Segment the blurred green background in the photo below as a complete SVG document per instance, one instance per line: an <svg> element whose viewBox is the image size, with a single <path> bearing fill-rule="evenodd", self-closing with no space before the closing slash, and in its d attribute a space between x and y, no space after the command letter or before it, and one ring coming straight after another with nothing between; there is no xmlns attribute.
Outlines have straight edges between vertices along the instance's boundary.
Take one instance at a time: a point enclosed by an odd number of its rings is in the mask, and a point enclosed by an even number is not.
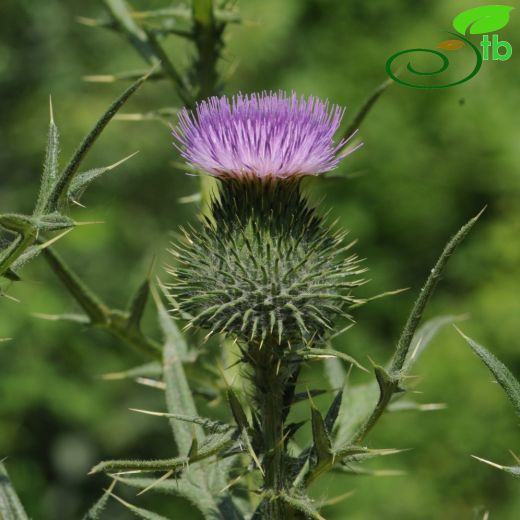
<svg viewBox="0 0 520 520"><path fill-rule="evenodd" d="M336 346L366 361L368 356L381 364L389 357L414 296L447 239L469 218L487 205L485 214L452 260L427 314L470 314L461 328L504 360L515 374L520 374L518 339L520 332L520 204L520 124L519 14L513 11L511 24L499 33L513 45L513 58L507 62L487 62L473 80L451 89L419 90L394 85L381 99L360 130L365 146L346 160L334 178L313 183L312 190L359 242L357 250L370 268L371 283L362 288L365 296L406 286L409 292L365 306L356 313L358 325L339 339ZM102 458L167 457L174 453L168 426L162 421L132 413L127 408L164 409L160 392L126 382L101 381L100 374L132 367L142 360L109 336L70 323L39 321L31 312L57 313L77 310L41 258L24 269L24 282L8 289L20 302L0 299L0 337L13 337L13 341L0 344L0 459L7 455L11 475L31 518L46 520L79 518L107 483L103 477L86 477L89 467ZM520 450L518 421L498 386L450 326L432 344L415 369L421 376L417 401L447 403L447 410L427 413L386 414L367 442L376 447L413 448L407 453L377 461L377 467L405 470L403 477L328 477L314 489L314 496L327 499L355 489L353 497L323 513L330 519L470 519L478 506L490 510L490 519L513 520L520 516L519 482L470 458L472 453L507 465L513 462L507 449ZM485 2L351 0L243 0L239 6L246 24L228 27L222 71L234 71L225 88L227 93L282 89L317 95L346 106L350 115L385 77L384 62L394 52L416 46L431 47L445 38L454 14ZM0 211L29 212L36 197L48 121L48 95L52 94L64 160L124 85L84 83L82 76L144 68L142 62L125 41L110 31L78 25L77 16L97 17L104 12L101 3L76 0L3 0L0 6L0 132ZM196 192L196 181L171 165L177 158L167 126L157 122L113 121L86 160L91 167L109 164L137 150L141 153L95 185L84 198L87 209L73 208L74 219L105 223L77 228L59 243L59 252L109 304L122 307L145 276L155 255L159 275L170 231L195 216L196 204L179 204L179 198ZM122 112L142 112L179 104L168 82L148 82ZM196 510L176 499L151 493L137 499L132 491L123 496L175 518L198 518ZM180 66L187 64L186 45L173 37L167 46L173 61ZM134 8L160 8L173 2L135 0ZM127 511L113 504L108 518L131 518ZM156 334L153 316L148 316L147 331Z"/></svg>

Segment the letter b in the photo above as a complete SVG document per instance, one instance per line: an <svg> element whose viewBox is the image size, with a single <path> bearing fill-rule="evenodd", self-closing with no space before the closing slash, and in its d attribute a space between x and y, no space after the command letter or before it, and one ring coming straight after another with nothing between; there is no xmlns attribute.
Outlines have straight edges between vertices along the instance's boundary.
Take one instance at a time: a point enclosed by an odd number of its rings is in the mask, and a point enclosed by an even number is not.
<svg viewBox="0 0 520 520"><path fill-rule="evenodd" d="M493 34L492 41L492 59L494 60L505 61L509 59L512 55L512 47L510 43L506 41L499 41L497 34ZM500 52L501 48L505 49L505 52Z"/></svg>

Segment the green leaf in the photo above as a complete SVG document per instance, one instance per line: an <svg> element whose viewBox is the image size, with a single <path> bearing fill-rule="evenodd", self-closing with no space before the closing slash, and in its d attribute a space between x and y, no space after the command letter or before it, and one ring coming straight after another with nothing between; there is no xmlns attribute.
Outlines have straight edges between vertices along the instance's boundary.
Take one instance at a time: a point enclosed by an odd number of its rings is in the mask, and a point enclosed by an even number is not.
<svg viewBox="0 0 520 520"><path fill-rule="evenodd" d="M112 491L117 481L113 480L110 486L103 494L100 498L89 510L83 518L83 520L101 520L101 516L106 507L107 504Z"/></svg>
<svg viewBox="0 0 520 520"><path fill-rule="evenodd" d="M169 413L191 416L198 416L194 400L188 384L182 363L182 359L187 355L187 345L176 324L170 316L159 299L156 299L160 326L165 337L163 360L164 379L166 386L166 400ZM172 419L170 422L180 453L187 453L191 445L193 434L201 441L205 438L202 428L197 425L191 426Z"/></svg>
<svg viewBox="0 0 520 520"><path fill-rule="evenodd" d="M51 98L49 98L50 119L48 133L46 152L42 177L40 190L34 211L34 215L39 215L44 211L45 202L51 191L58 174L58 170L59 166L58 162L59 156L59 131L54 121Z"/></svg>
<svg viewBox="0 0 520 520"><path fill-rule="evenodd" d="M281 500L293 509L304 514L308 518L315 520L325 520L314 507L311 501L308 497L304 496L299 496L293 495L283 492L279 494L280 501Z"/></svg>
<svg viewBox="0 0 520 520"><path fill-rule="evenodd" d="M126 102L139 88L147 79L149 75L145 75L130 85L108 108L102 115L84 139L76 150L59 177L56 181L45 205L46 209L51 212L56 210L63 206L67 198L71 184L76 176L78 169L89 151L97 139L114 116ZM150 73L154 72L153 68Z"/></svg>
<svg viewBox="0 0 520 520"><path fill-rule="evenodd" d="M241 430L248 429L250 426L245 412L238 398L234 392L230 387L227 391L228 401L235 421Z"/></svg>
<svg viewBox="0 0 520 520"><path fill-rule="evenodd" d="M453 26L460 34L465 35L469 28L469 34L482 34L495 32L506 26L509 21L511 11L514 7L506 5L488 5L472 8L464 11L458 14L453 20Z"/></svg>
<svg viewBox="0 0 520 520"><path fill-rule="evenodd" d="M318 461L318 467L323 463L328 463L332 458L332 444L323 418L318 409L311 405L311 419L313 439L313 445Z"/></svg>
<svg viewBox="0 0 520 520"><path fill-rule="evenodd" d="M4 227L3 228L14 233L26 233L34 228L34 222L32 218L25 215L11 213L7 214L0 215L0 227Z"/></svg>
<svg viewBox="0 0 520 520"><path fill-rule="evenodd" d="M497 381L503 389L511 402L517 414L520 416L520 383L513 375L507 367L484 347L480 345L460 331L456 326L455 328L466 341L472 349L488 368L492 373Z"/></svg>
<svg viewBox="0 0 520 520"><path fill-rule="evenodd" d="M29 520L27 515L12 485L6 469L2 461L0 461L0 520Z"/></svg>
<svg viewBox="0 0 520 520"><path fill-rule="evenodd" d="M421 355L440 331L446 326L464 320L468 317L464 315L445 315L433 318L427 321L418 329L413 338L411 343L410 348L401 373L404 375L408 374L420 357Z"/></svg>
<svg viewBox="0 0 520 520"><path fill-rule="evenodd" d="M340 410L343 397L343 389L341 389L336 395L327 412L325 419L325 426L328 433L331 434L337 419Z"/></svg>
<svg viewBox="0 0 520 520"><path fill-rule="evenodd" d="M467 222L446 245L435 265L432 269L413 306L407 320L397 344L389 367L389 371L392 375L397 376L401 373L407 359L413 338L421 320L425 307L433 293L437 283L440 278L449 259L458 246L467 235L479 218L483 211Z"/></svg>
<svg viewBox="0 0 520 520"><path fill-rule="evenodd" d="M128 326L134 328L139 329L142 318L143 317L150 292L150 282L148 277L140 286L133 297L130 303L129 308Z"/></svg>
<svg viewBox="0 0 520 520"><path fill-rule="evenodd" d="M153 292L154 299L158 310L159 323L165 337L163 360L164 380L166 387L165 392L168 412L173 415L183 415L193 417L199 417L192 394L189 387L182 363L182 359L187 355L188 347L175 322L171 318L157 294ZM222 493L222 489L226 486L228 474L233 458L229 458L229 462L221 461L208 467L200 467L190 468L189 477L182 489L182 495L189 499L203 514L209 520L225 520L224 512L230 499L228 495ZM194 435L199 445L198 455L204 455L204 448L203 443L205 436L201 425L182 422L172 417L170 422L180 453L188 453L191 447ZM212 447L211 443L216 442L215 435L211 436L208 441L215 454L229 445L232 441L235 434L233 431L221 434L225 437L219 437L222 444Z"/></svg>
<svg viewBox="0 0 520 520"><path fill-rule="evenodd" d="M104 174L114 169L136 155L139 152L134 152L134 153L109 166L92 169L82 173L77 174L72 181L68 190L68 198L74 202L78 202L91 183Z"/></svg>

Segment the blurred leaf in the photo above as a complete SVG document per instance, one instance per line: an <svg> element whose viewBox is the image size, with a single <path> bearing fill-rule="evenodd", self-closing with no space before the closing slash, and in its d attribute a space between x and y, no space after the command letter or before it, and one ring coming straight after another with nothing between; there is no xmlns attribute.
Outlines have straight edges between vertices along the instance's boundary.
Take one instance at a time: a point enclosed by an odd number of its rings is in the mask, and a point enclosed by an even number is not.
<svg viewBox="0 0 520 520"><path fill-rule="evenodd" d="M430 344L437 334L446 326L467 319L467 315L445 315L433 318L425 322L415 333L410 346L409 351L401 372L402 375L407 375L419 359L421 355Z"/></svg>
<svg viewBox="0 0 520 520"><path fill-rule="evenodd" d="M469 27L469 34L482 34L495 32L504 27L508 24L511 10L515 8L507 5L485 5L466 10L458 14L453 20L453 27L460 33L465 35Z"/></svg>
<svg viewBox="0 0 520 520"><path fill-rule="evenodd" d="M0 460L0 518L3 520L29 520L27 515L12 485L8 474L4 464Z"/></svg>
<svg viewBox="0 0 520 520"><path fill-rule="evenodd" d="M115 372L104 374L102 377L107 380L132 379L140 377L161 376L163 372L162 365L158 362L151 362L143 365L138 366L125 371Z"/></svg>
<svg viewBox="0 0 520 520"><path fill-rule="evenodd" d="M130 303L129 308L128 326L138 329L140 328L140 324L146 308L146 306L150 292L150 282L148 277L140 286L134 295Z"/></svg>
<svg viewBox="0 0 520 520"><path fill-rule="evenodd" d="M455 328L466 341L472 349L488 368L492 373L505 392L512 404L517 414L520 415L520 383L513 375L507 367L484 347L480 345L460 331L456 326Z"/></svg>

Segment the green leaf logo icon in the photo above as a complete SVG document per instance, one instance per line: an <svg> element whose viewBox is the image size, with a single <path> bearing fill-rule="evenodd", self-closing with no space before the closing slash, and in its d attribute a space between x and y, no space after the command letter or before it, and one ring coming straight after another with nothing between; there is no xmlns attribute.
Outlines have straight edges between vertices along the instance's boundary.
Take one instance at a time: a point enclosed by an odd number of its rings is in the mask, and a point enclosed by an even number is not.
<svg viewBox="0 0 520 520"><path fill-rule="evenodd" d="M486 6L481 6L464 11L458 15L453 20L453 26L460 34L465 35L469 28L469 34L481 34L494 32L506 26L509 22L510 12L514 7L506 5L488 5Z"/></svg>

